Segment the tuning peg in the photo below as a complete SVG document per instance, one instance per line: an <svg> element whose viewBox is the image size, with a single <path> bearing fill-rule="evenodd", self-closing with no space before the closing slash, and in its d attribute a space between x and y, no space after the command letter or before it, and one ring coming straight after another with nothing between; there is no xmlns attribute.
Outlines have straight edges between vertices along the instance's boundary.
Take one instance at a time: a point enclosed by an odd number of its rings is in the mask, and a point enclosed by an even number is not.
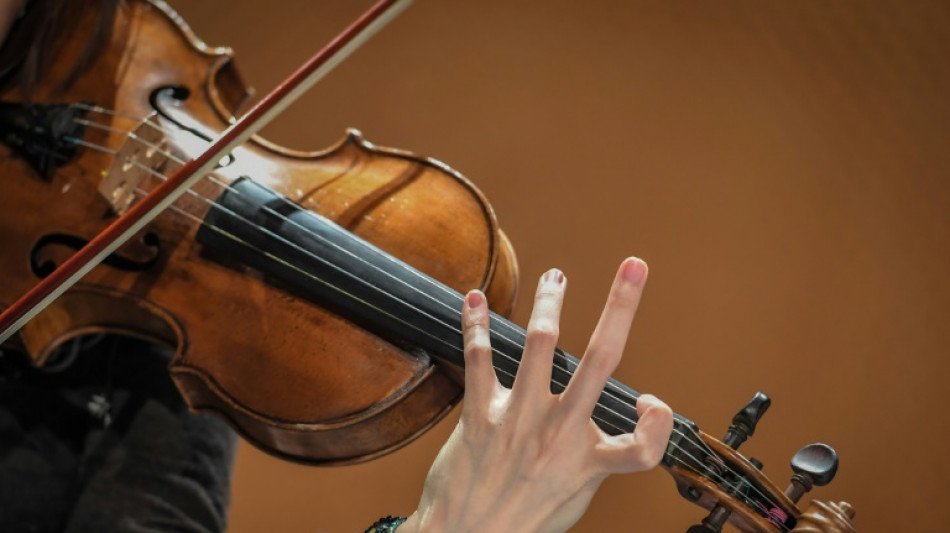
<svg viewBox="0 0 950 533"><path fill-rule="evenodd" d="M796 502L814 486L824 486L831 482L836 473L839 463L837 454L834 449L825 444L815 443L804 447L795 454L791 461L791 467L795 473L791 479L791 483L784 493L794 502Z"/></svg>
<svg viewBox="0 0 950 533"><path fill-rule="evenodd" d="M736 450L748 437L753 435L757 424L769 407L771 403L770 397L761 392L757 392L744 408L735 415L723 441L727 445Z"/></svg>
<svg viewBox="0 0 950 533"><path fill-rule="evenodd" d="M707 517L702 520L702 524L693 526L688 529L686 533L721 533L723 525L725 524L731 514L730 510L720 505L716 505Z"/></svg>

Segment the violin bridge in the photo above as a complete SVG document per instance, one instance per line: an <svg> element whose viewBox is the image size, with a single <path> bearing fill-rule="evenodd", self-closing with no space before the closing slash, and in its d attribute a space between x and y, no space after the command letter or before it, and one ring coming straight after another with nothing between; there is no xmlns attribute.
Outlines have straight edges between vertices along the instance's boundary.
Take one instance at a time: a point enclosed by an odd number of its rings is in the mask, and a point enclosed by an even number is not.
<svg viewBox="0 0 950 533"><path fill-rule="evenodd" d="M98 188L99 192L106 198L115 213L121 215L134 203L137 197L144 197L150 189L147 184L148 179L153 177L162 182L165 178L164 172L172 161L173 157L170 152L164 131L160 124L150 116L140 122L134 130L125 134L126 138L115 155L109 168L103 172L103 178Z"/></svg>

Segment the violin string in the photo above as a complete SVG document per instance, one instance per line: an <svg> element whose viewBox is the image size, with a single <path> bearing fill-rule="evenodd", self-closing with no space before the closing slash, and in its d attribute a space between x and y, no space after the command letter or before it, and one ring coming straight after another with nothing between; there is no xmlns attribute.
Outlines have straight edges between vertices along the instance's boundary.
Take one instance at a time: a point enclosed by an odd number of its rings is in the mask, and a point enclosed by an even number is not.
<svg viewBox="0 0 950 533"><path fill-rule="evenodd" d="M373 269L447 309L451 312L456 312L465 299L457 292L440 283L429 284L457 301L455 307L435 298L426 291L421 290L398 277L374 264L369 264ZM184 160L165 150L143 139L134 132L89 121L82 120L81 124L117 133L155 150L177 163L184 164ZM165 131L162 125L155 123L156 113L143 119L90 104L80 103L77 107L90 111L115 117L122 118L146 125L164 135ZM267 211L280 220L290 223L305 233L322 240L339 251L345 253L358 260L362 259L346 249L323 239L317 235L313 235L312 231L268 206L262 206L263 210ZM605 385L606 392L615 399L635 402L636 398L609 381ZM243 192L209 174L206 178L232 193L243 196ZM505 319L495 322L517 335L525 335ZM689 428L694 434L698 443L702 445L711 456L716 454L695 431ZM496 329L495 334L516 347L522 347L519 341L512 340ZM398 260L385 253L382 258L397 266L401 266ZM408 269L411 274L424 281L429 281L414 269ZM554 368L561 370L570 376L570 369L559 367L555 361ZM280 197L289 206L296 207L288 198ZM176 123L171 124L182 129Z"/></svg>
<svg viewBox="0 0 950 533"><path fill-rule="evenodd" d="M98 127L123 134L134 141L139 142L153 149L161 151L165 156L178 162L182 161L174 156L174 155L152 144L131 132L120 130L106 126L98 125ZM616 387L611 387L612 383L608 381L605 388L605 393L609 393L611 392L618 393L626 399L631 400L629 399L635 400L636 399L621 389L616 389ZM702 445L710 455L715 455L714 451L697 435L696 435L698 443ZM213 176L209 176L212 181L216 181L218 185L231 190L239 194L241 193L228 185L213 178ZM434 284L434 286L458 298L459 295L453 291L449 291L448 288L438 284ZM393 277L392 275L376 266L369 264L374 268L381 271L379 272L389 275L398 281L409 286L406 282L398 278ZM521 334L513 326L506 321L499 321L502 325L515 332ZM275 216L283 218L287 221L293 223L302 229L307 230L295 222L271 210ZM518 347L519 343L506 338L504 335L496 331L496 333L504 339ZM749 485L766 500L771 501L769 497L761 493L754 485ZM569 369L558 367L556 363L554 367L564 372L570 377L571 373ZM161 129L161 127L157 126L147 119L146 123L150 126L157 129ZM90 107L90 109L100 112L107 112L107 110L98 107L94 108ZM438 305L449 306L441 301L433 299ZM429 295L424 291L420 291L414 287L409 287L424 295ZM84 125L93 125L95 128L97 123L91 123L87 121L84 121ZM740 476L725 465L730 472L740 478L743 476ZM687 426L690 431L695 434L695 430ZM395 260L386 256L384 257L395 262ZM495 350L500 355L504 356L505 355ZM619 399L614 393L614 399ZM121 114L115 113L116 116L122 116ZM421 274L411 271L418 276ZM286 199L283 201L290 203L290 201ZM343 251L348 252L346 249L340 249ZM685 436L681 432L680 436ZM125 116L125 118L130 118L132 117ZM553 382L557 383L556 378ZM601 408L605 408L604 406L600 405ZM605 421L601 420L601 422L608 423ZM458 302L462 302L460 298ZM608 411L613 412L609 408ZM692 460L696 460L694 456ZM770 503L774 505L774 501ZM209 201L210 200L205 199L205 201ZM199 218L199 223L201 223Z"/></svg>
<svg viewBox="0 0 950 533"><path fill-rule="evenodd" d="M412 325L394 316L376 308L370 303L336 286L330 285L325 281L311 273L278 257L270 255L269 258L297 271L315 281L325 284L349 298L358 301L364 305L371 307L402 323L406 326L416 330L456 350L461 351L458 347L447 343ZM198 216L173 204L168 208L174 212L223 235L247 247L260 253L265 253L239 237L221 228L206 222ZM678 448L693 461L707 470L709 474L718 477L722 483L727 483L716 471L701 461L688 451L674 444L673 448ZM81 141L76 144L103 151L118 158L121 154L117 151L85 141ZM603 405L597 406L636 427L637 422ZM626 431L613 423L594 414L591 418L617 430L622 433ZM677 457L671 457L689 470L701 475L701 470ZM501 367L495 367L496 371L513 379L515 375ZM149 173L153 170L134 160L128 161ZM513 362L518 363L499 350L493 349L494 353ZM148 192L137 186L134 191L144 197ZM229 210L216 205L212 207L224 209L236 218L241 218ZM557 384L563 386L556 377L552 380ZM195 195L194 191L186 191L190 194ZM680 431L676 430L681 436L685 436ZM80 140L72 139L72 143Z"/></svg>
<svg viewBox="0 0 950 533"><path fill-rule="evenodd" d="M226 235L231 238L236 240L245 246L255 250L257 248L228 232L205 222L200 218L186 211L181 209L173 205L169 207L174 211L189 218L199 224L202 224ZM684 449L680 448L683 453L699 465L706 469L707 472L720 479L723 484L727 484L726 480L717 472L698 460L695 456ZM322 283L326 284L326 282L296 266L281 260L281 262ZM703 474L697 468L674 456L671 458L673 458L687 469L701 475ZM614 423L602 419L593 414L592 418L601 422L622 432L624 431L613 424ZM629 419L623 415L614 412L614 414L636 426L636 422ZM513 378L514 376L503 368L497 368L497 370L508 376ZM147 192L138 187L136 191L144 196ZM602 405L599 406L603 409L606 409L609 413L614 411ZM738 479L744 479L743 477L734 472L733 473ZM361 300L364 305L372 305L367 302ZM505 354L501 353L494 351L505 358ZM351 298L355 298L352 294L347 294ZM674 442L673 448L679 448ZM411 324L403 323L412 328ZM342 293L338 287L333 287ZM749 484L750 487L755 488L753 484ZM768 501L768 496L762 496ZM553 379L557 384L557 377ZM677 431L681 436L683 436L681 432ZM706 446L704 442L700 441L704 446ZM281 259L272 257L272 259ZM421 331L423 333L427 332Z"/></svg>
<svg viewBox="0 0 950 533"><path fill-rule="evenodd" d="M110 129L110 131L114 131L125 135L129 138L136 142L140 142L154 149L160 150L165 156L181 161L181 160L176 158L171 154L166 151L162 150L154 145L137 136L132 132L117 129L106 126L98 125L103 129ZM715 452L698 436L693 428L687 426L691 433L692 433L697 437L697 441L702 447L706 448L707 453L714 456ZM764 499L777 507L777 505L766 495L759 491L757 487L753 484L749 484L750 487L758 493ZM619 393L627 399L635 400L635 398L631 396L621 389L614 389L613 392ZM293 223L305 231L310 231L304 228L295 222L273 211L275 216L278 216L289 222ZM228 185L224 183L217 180L213 180L219 185L223 187L231 190L239 194L241 192L232 188ZM599 404L598 401L598 406L606 410L611 413L620 417L626 419L626 417L615 412L611 409ZM398 278L393 278L410 287L411 289L415 290L421 294L426 295L425 291L421 291L416 288L409 285L404 281ZM743 479L743 477L728 467L729 466L724 464L721 466L725 466L727 470L738 478ZM494 351L503 357L512 361L517 366L518 362L502 353L497 350L492 350ZM569 369L558 367L555 362L554 368L558 369L570 376L571 372ZM520 343L508 339L503 335L496 331L500 336L509 342L516 346L520 346ZM500 321L500 323L506 326L510 329L520 334L521 333L514 329L512 325L508 324L507 321ZM612 383L608 382L604 392L609 394L611 391L611 387ZM598 419L595 416L594 418L613 427L618 430L620 429L606 421ZM443 290L448 291L448 289L441 285L435 284L435 286ZM695 457L683 450L685 454L686 453L695 461L699 462ZM209 199L201 197L203 200L214 206L214 205ZM438 300L432 300L441 305L447 306L448 305ZM450 291L450 293L458 297L458 293L453 292L455 291ZM381 273L388 274L392 277L392 275L387 272L380 270ZM159 127L154 125L149 121L149 125L156 128ZM557 382L556 378L552 380L559 385L563 385ZM439 322L448 327L451 327L443 322L439 321ZM637 424L631 420L627 419L628 422L633 422L634 426ZM283 201L290 203L290 201L284 198ZM368 264L379 270L379 268L374 265ZM347 250L341 248L342 251L349 253ZM677 431L680 435L686 437L681 432ZM195 219L200 223L202 223L201 219ZM621 399L614 395L613 395L615 399ZM193 193L191 195L197 195L192 191L188 191ZM505 373L511 377L510 373L505 372ZM164 179L164 176L160 176L161 179ZM395 261L387 256L385 256L389 259ZM246 223L250 223L249 221L245 220ZM237 215L231 214L237 218ZM357 259L361 259L355 256L353 256ZM246 242L244 245L249 246ZM421 275L420 274L413 272L417 275ZM319 236L314 235L314 236L319 238ZM430 316L430 318L435 318ZM498 370L503 370L499 368ZM458 300L461 302L461 299ZM421 310L416 309L417 311ZM306 251L302 250L306 253ZM707 470L709 469L707 466Z"/></svg>
<svg viewBox="0 0 950 533"><path fill-rule="evenodd" d="M85 125L99 128L118 133L125 136L135 142L141 143L152 149L158 150L164 155L177 162L184 163L181 159L140 137L133 132L110 127L83 119L79 119ZM611 387L612 383L608 381L604 392L609 394L611 392L618 393L624 398L619 398L613 394L614 399L621 400L635 400L637 399L622 389ZM411 285L374 265L367 263L367 265L372 267L400 282L404 284L408 287L423 295L427 295L427 293ZM84 106L86 109L102 113L111 114L123 118L134 120L134 118L129 116L110 111L97 106ZM612 414L629 422L636 426L636 422L617 412L608 407L601 405L598 401L598 406ZM695 435L697 442L707 449L707 452L714 456L715 454L695 431L692 427L686 426L689 431ZM458 293L452 291L440 284L433 284L433 286L445 291L457 298L460 305L463 300ZM131 161L143 169L161 179L167 179L164 175L142 165L136 161ZM214 208L221 208L211 200L198 194L194 191L187 191L194 196L206 202ZM748 485L754 489L763 499L773 505L778 506L770 497L762 493L754 484ZM721 479L725 484L725 480L709 467L697 459L686 451L681 449L685 453L690 456L691 459L704 466L712 473ZM232 188L227 184L209 175L209 178L218 185L240 194L240 192ZM280 217L286 221L296 225L305 231L310 231L293 221L275 211L271 210L274 215ZM512 362L517 366L519 364L516 360L497 350L493 349L493 352L497 353L502 357ZM72 141L77 141L77 144L81 144L93 148L100 149L102 148L78 139L72 139ZM444 325L451 328L452 326L441 321L434 317L414 308L415 310ZM500 323L516 333L521 334L513 326L503 319ZM198 223L213 227L194 215L188 214L189 217L193 219ZM161 130L162 126L153 124L150 118L141 123L146 123L151 127ZM557 366L555 361L554 368L560 370L569 376L572 375L569 369ZM744 479L744 476L742 476L724 464L727 470L737 478ZM520 346L520 343L507 338L499 332L495 331L501 337L516 346ZM622 429L618 428L608 421L593 417L597 420L621 431ZM113 157L117 157L121 154L113 150L106 148L104 151L111 153ZM229 237L239 240L244 245L253 248L254 247L233 235L228 234ZM293 265L287 264L289 266L297 270L306 275L313 277L312 275ZM232 212L231 215L242 220L246 223L253 225L251 222L239 216ZM336 247L359 260L360 258L354 255L346 249ZM433 299L434 302L447 307L451 309L451 307L439 300ZM182 214L186 212L175 206L174 210ZM510 377L514 376L500 368L496 368ZM566 386L558 382L556 378L552 378L553 382L561 386ZM431 337L428 333L417 328L412 328ZM295 246L294 244L288 242L277 235L271 235L280 238L289 244ZM313 254L305 250L301 249L302 252L307 253L313 256ZM283 198L284 202L291 203L289 199ZM335 265L329 264L338 270L341 270ZM685 437L683 433L677 430L676 432ZM360 300L365 306L368 302ZM223 231L219 228L212 228L218 231ZM258 252L266 254L267 253L257 249ZM314 238L320 238L318 235L314 234ZM352 295L347 295L353 298L359 299ZM323 260L314 256L317 260ZM395 261L387 256L387 259ZM421 274L414 272L417 276ZM339 290L336 286L332 288ZM453 313L458 311L453 309ZM457 347L452 346L453 348L458 349ZM688 466L684 462L684 466ZM332 245L335 243L328 243ZM358 278L355 279L362 281Z"/></svg>
<svg viewBox="0 0 950 533"><path fill-rule="evenodd" d="M151 148L158 150L164 155L178 162L185 162L167 151L163 150L159 147L142 139L133 132L89 121L82 119L81 124L125 135L133 141L140 142ZM428 295L425 291L421 291L407 283L406 281L391 274L375 265L370 264L374 269L420 294L427 296L434 302L448 309L452 312L457 312L456 308L449 305ZM315 238L322 239L319 235L314 235L309 229L304 227L295 221L289 218L267 206L263 206L263 209L268 211L273 215L286 222L292 223ZM209 175L208 178L224 188L237 194L244 194L240 191L233 188ZM346 253L355 259L361 259L350 251L331 242L325 241L339 251ZM434 286L444 290L457 298L458 307L461 307L463 299L458 298L458 293L451 291L439 284L433 284ZM499 336L516 347L520 347L520 342L508 338L496 331ZM313 254L283 239L288 244L295 246L301 251L311 255ZM631 400L635 401L637 399L625 393L625 399ZM215 204L207 198L203 198L210 206L215 207ZM570 371L565 368L554 366L570 375ZM498 321L507 326L517 333L506 321ZM114 151L109 151L115 158L119 154ZM446 328L451 326L440 321ZM195 195L194 191L188 191L190 194ZM390 259L389 255L385 255L386 259ZM238 218L232 211L231 215ZM626 392L621 389L616 392ZM430 315L426 315L433 319L435 318ZM413 269L412 273L418 275ZM284 201L289 202L289 201L282 197ZM143 169L148 171L149 169L142 167ZM197 222L201 222L199 218Z"/></svg>
<svg viewBox="0 0 950 533"><path fill-rule="evenodd" d="M456 300L456 306L452 306L411 285L406 281L375 265L369 264L371 268L427 298L431 301L453 312L460 308L464 299L460 294L439 283L434 283L430 285ZM125 135L134 141L143 143L150 148L155 149L170 159L180 164L185 164L184 160L165 150L141 138L133 132L93 122L82 120L82 124ZM266 205L263 209L284 222L290 223L308 234L313 232ZM135 121L133 117L110 111L104 108L85 104L79 107L89 110L129 119ZM221 181L209 174L206 178L230 192L243 196L242 192ZM632 395L608 382L606 387L628 400L637 400ZM350 251L331 242L325 241L339 251L347 254L357 260L361 259ZM523 334L507 321L499 321L500 325L518 335ZM520 342L510 339L496 329L496 334L513 345L520 346ZM143 122L156 129L161 130L161 126L154 124L147 119ZM397 260L387 254L383 257L394 264L398 264ZM287 205L296 206L290 200L284 197L280 197ZM412 269L411 274L418 277L422 277L420 273ZM320 236L312 235L317 238Z"/></svg>
<svg viewBox="0 0 950 533"><path fill-rule="evenodd" d="M283 222L296 226L299 230L332 246L338 251L345 253L369 266L381 274L419 294L452 313L457 313L464 300L463 296L441 283L434 283L414 269L407 269L411 274L455 300L455 306L450 305L411 284L374 264L368 263L349 250L323 238L315 234L309 229L270 207L266 205L261 208ZM123 135L135 142L139 142L180 164L186 162L170 152L143 139L133 132L81 119L83 124ZM122 118L147 125L164 136L165 132L163 125L154 123L155 113L142 119L90 104L76 104L79 108L110 116ZM636 398L609 380L605 385L605 391L615 399L630 402L636 402ZM213 174L208 174L206 178L228 191L243 197L243 192L234 188L229 184L217 179ZM524 334L506 320L498 320L498 324L519 336ZM508 338L496 328L495 333L503 339L518 348L523 348L521 342ZM689 427L708 454L715 455L714 451ZM383 254L384 258L392 264L400 266L399 261L388 254ZM278 196L287 206L296 207L294 203L285 197ZM558 367L555 361L554 368L564 371L568 376L572 375L570 369ZM298 249L312 256L313 254L294 245ZM205 199L211 205L215 205L212 201ZM173 122L174 127L180 127Z"/></svg>
<svg viewBox="0 0 950 533"><path fill-rule="evenodd" d="M271 259L280 262L285 266L292 268L312 279L326 285L342 294L390 317L413 329L419 329L410 324L380 309L339 287L332 285L300 267L260 249L237 236L213 224L208 223L197 215L188 212L173 205L175 212L217 232L256 252L266 255ZM192 190L185 192L207 203L212 208L221 210L236 219L259 228L250 221L227 208L216 203ZM263 232L283 241L290 246L295 246L300 251L345 274L341 268L278 235L264 229ZM113 149L75 138L66 138L70 142L107 153L115 157L120 157L121 153ZM163 180L163 175L135 160L129 159L128 162L156 177ZM460 331L406 302L411 307L416 311L449 328L456 332ZM418 330L434 340L461 352L461 349L422 330ZM492 350L501 357L517 365L517 361L497 350ZM136 192L144 196L149 193L140 187L136 187ZM510 377L515 377L502 368L495 368ZM364 279L349 276L364 284L368 284ZM623 431L620 427L612 426L616 429ZM563 385L555 380L556 385ZM623 418L619 413L613 413ZM603 421L609 425L610 421ZM566 372L570 371L560 368Z"/></svg>
<svg viewBox="0 0 950 533"><path fill-rule="evenodd" d="M198 216L172 204L168 209L198 224L209 228L233 240L246 247L259 253L266 253L237 236L213 224L208 223ZM73 138L66 139L75 144L107 153L117 158L123 155L119 152L104 146ZM311 278L322 283L327 283L312 274L274 255L271 259L279 261L286 266L290 267ZM154 172L151 168L147 167L136 160L126 159L129 163L149 173ZM66 161L67 157L40 147L36 148L62 161ZM211 206L223 210L234 217L249 223L247 220L226 208L216 205ZM618 427L608 420L599 420L605 424L623 433L623 428ZM137 186L134 191L142 197L146 196L149 192ZM510 378L515 376L504 368L499 367L495 369ZM349 293L345 293L347 297L357 300L368 306L372 305ZM190 189L187 193L207 201L208 199L200 196ZM635 422L615 412L620 417L636 425ZM507 358L506 354L493 350L501 356ZM335 290L342 291L339 287L332 286ZM156 172L154 176L159 177L162 175ZM400 320L405 325L412 327L411 325ZM554 378L555 383L561 384ZM458 347L450 346L455 349ZM391 318L397 318L390 315Z"/></svg>
<svg viewBox="0 0 950 533"><path fill-rule="evenodd" d="M186 161L176 156L169 151L163 149L159 146L154 144L138 135L134 131L126 130L86 119L76 117L72 120L77 123L87 127L119 134L134 142L144 145L148 148L155 151L179 164L184 164Z"/></svg>
<svg viewBox="0 0 950 533"><path fill-rule="evenodd" d="M456 300L457 307L452 306L411 285L406 281L375 265L369 264L371 268L427 298L434 303L454 312L462 305L464 298L458 293L439 283L432 283L431 285ZM165 150L143 139L133 132L81 119L77 119L81 124L127 136L131 140L144 144L148 147L156 150L176 163L185 164L184 160ZM314 235L311 230L270 207L265 205L262 209L284 222L291 224L309 235L322 240L318 235ZM243 192L209 174L206 178L226 190L243 197ZM328 244L358 260L362 259L350 251L331 242L323 240ZM516 334L521 334L513 325L506 321L500 321L501 325ZM501 332L496 331L498 336L518 347L519 342L506 337ZM626 399L635 401L636 398L618 388L615 392L621 393ZM109 112L105 109L86 105L85 108L99 112ZM387 254L382 257L394 264L398 264L396 259ZM297 206L283 196L279 197L286 205ZM421 277L420 273L411 268L410 273L415 276ZM161 128L150 121L145 121L153 128ZM124 118L132 118L114 112L114 115Z"/></svg>
<svg viewBox="0 0 950 533"><path fill-rule="evenodd" d="M76 119L76 122L88 127L96 128L120 134L127 138L145 145L151 149L160 152L167 157L178 162L185 162L169 152L162 149L158 146L149 142L137 135L133 132L93 122L83 119ZM211 224L206 223L199 217L171 204L170 209L178 213L191 219L200 225L204 225L217 231L239 242L243 245L265 255L265 253L234 235L219 228ZM120 152L98 145L70 137L68 140L77 144L109 153L116 159L122 155ZM130 159L124 155L126 161L144 170L148 173L156 176L160 179L166 179L166 177L150 168L143 165L137 160ZM635 427L636 422L609 408L598 403L598 406L619 417L629 422ZM206 202L213 208L223 208L214 203L208 198L199 195L193 190L186 191L194 196L199 198ZM285 264L297 270L306 275L326 284L323 280L316 278L311 274L296 266L282 261ZM442 324L444 326L451 328L452 326L441 321L408 304L415 310ZM600 419L595 416L591 417L622 432L624 431L612 423L608 421ZM517 366L518 362L498 350L493 349L493 352L497 353L502 357L507 359L512 362ZM94 110L98 112L109 112L103 108L88 106L83 106L89 110ZM222 182L215 180L218 184L239 194L239 191ZM495 369L500 371L509 377L514 379L514 375L500 367ZM246 223L251 224L251 222L228 210L234 218L240 219ZM558 367L555 362L554 367L564 372L569 376L571 375L570 369ZM56 156L61 160L67 159L63 156L47 150L46 152L50 155ZM700 438L699 443L705 447L710 454L715 454ZM289 222L294 222L278 213L272 211L275 216L278 216ZM504 338L517 347L521 347L518 342L505 338L502 334L502 338ZM148 193L139 187L136 187L136 192L140 193L144 195ZM556 376L551 379L554 383L563 387L564 385L557 381ZM360 259L348 251L337 246L337 248L348 253L355 258ZM380 271L383 273L388 274L395 279L406 284L404 281L394 277L386 271ZM113 115L131 119L131 117L122 115L114 112ZM359 300L354 295L346 293L348 297ZM693 456L684 450L694 461L700 462ZM294 245L277 235L271 235L280 238L289 244ZM363 305L372 305L367 302L360 300ZM298 227L305 231L309 231L298 224ZM149 121L149 125L154 128L158 128ZM443 343L455 349L459 349L444 342ZM448 306L440 301L434 300L435 302ZM333 288L343 293L337 286ZM446 290L448 290L440 285L435 285ZM416 291L425 295L424 291ZM404 325L411 326L410 324L403 322ZM499 321L503 324L508 324L504 321ZM631 396L629 399L637 400ZM308 252L298 247L301 251ZM428 335L436 340L441 340ZM681 433L677 431L682 436L686 436ZM451 294L458 294L451 291ZM320 236L313 235L315 238ZM427 332L419 331L426 334ZM310 253L311 257L314 254ZM335 268L340 269L334 265ZM416 287L409 287L414 289ZM389 258L389 256L384 257Z"/></svg>
<svg viewBox="0 0 950 533"><path fill-rule="evenodd" d="M219 233L226 237L234 240L244 246L263 254L263 252L239 237L221 228L206 222L197 216L174 205L169 206L170 210L195 222ZM724 484L728 483L722 476L711 467L697 458L687 450L678 446L674 443L672 447L678 449L699 465L706 469L708 473L718 478ZM311 278L323 284L328 283L311 273L276 256L270 256L270 258ZM376 309L372 304L336 286L328 285L342 294L363 304ZM630 423L636 428L638 422L628 418L621 413L616 412L605 406L597 405L603 409ZM699 469L677 457L671 457L688 470L702 476ZM594 414L590 417L623 433L627 432L608 420L602 419ZM515 375L501 367L495 367L495 370L513 379ZM135 192L144 197L148 192L136 186ZM405 325L425 334L425 332L407 322L399 320ZM462 351L455 346L445 343L449 347ZM507 357L505 354L492 350L503 357ZM398 318L387 313L392 318L398 320ZM743 477L736 474L741 480ZM557 378L552 379L557 383Z"/></svg>

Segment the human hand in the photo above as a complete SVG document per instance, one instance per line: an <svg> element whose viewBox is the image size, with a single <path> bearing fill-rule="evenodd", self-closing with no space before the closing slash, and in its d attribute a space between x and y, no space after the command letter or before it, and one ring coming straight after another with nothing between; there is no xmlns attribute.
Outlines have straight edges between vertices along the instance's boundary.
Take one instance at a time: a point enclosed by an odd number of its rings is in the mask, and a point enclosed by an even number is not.
<svg viewBox="0 0 950 533"><path fill-rule="evenodd" d="M494 372L489 341L489 312L483 295L476 290L467 294L462 315L464 338L466 395L459 424L432 464L417 511L399 528L399 532L439 531L464 532L560 532L568 529L582 516L601 482L610 474L648 470L660 462L672 431L672 410L653 396L641 395L637 401L638 425L633 433L610 436L597 427L590 416L608 378L618 364L646 281L647 267L641 260L633 258L625 260L619 269L602 314L581 363L566 389L560 394L550 393L553 358L566 280L560 271L551 270L541 278L528 328L521 366L510 390L500 384Z"/></svg>

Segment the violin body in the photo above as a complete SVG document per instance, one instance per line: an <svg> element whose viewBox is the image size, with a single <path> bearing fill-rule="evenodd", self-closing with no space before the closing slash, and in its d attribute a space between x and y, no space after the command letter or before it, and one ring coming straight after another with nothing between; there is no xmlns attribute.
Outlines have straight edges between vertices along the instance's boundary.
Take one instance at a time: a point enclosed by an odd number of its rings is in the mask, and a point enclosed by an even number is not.
<svg viewBox="0 0 950 533"><path fill-rule="evenodd" d="M403 151L376 147L352 130L335 146L316 152L291 151L257 137L221 159L215 172L201 181L22 328L16 340L36 365L57 366L55 347L88 333L129 335L168 345L175 353L169 371L190 407L218 412L254 445L281 458L313 464L343 464L369 460L406 444L444 416L462 397L460 293L480 287L494 312L491 328L493 362L500 384L510 386L519 366L526 332L502 318L511 311L518 277L515 255L486 199L471 182L441 163ZM62 36L56 61L31 96L34 106L12 104L22 99L15 86L0 93L0 207L1 271L0 308L9 306L84 242L97 235L135 201L147 194L232 122L250 96L226 48L210 48L197 39L182 19L160 0L128 0L119 11L109 44L72 84L62 85L85 49L86 28L96 26L96 11L85 11L74 32ZM846 504L813 504L806 513L797 506L802 484L826 484L838 466L832 449L833 467L810 452L803 454L792 488L784 492L736 451L768 405L756 400L737 415L744 437L715 440L679 414L662 462L686 499L712 510L709 517L689 532L719 531L726 522L744 532L852 533L853 508ZM637 423L636 391L611 378L594 409L591 419L611 435L631 432ZM552 370L552 392L562 391L579 361L557 349ZM43 145L49 131L70 146Z"/></svg>
<svg viewBox="0 0 950 533"><path fill-rule="evenodd" d="M418 436L447 413L462 396L460 370L441 363L423 351L379 335L297 294L233 257L224 259L197 241L196 234L214 202L234 181L248 177L460 292L481 287L495 312L510 313L517 284L516 258L487 201L471 182L437 161L372 145L352 130L335 147L310 153L288 150L259 138L232 153L211 179L204 180L115 253L121 257L98 266L21 330L19 340L38 366L44 364L57 346L74 337L98 332L130 335L166 344L176 350L170 372L191 407L216 411L230 421L249 441L268 452L292 460L319 464L358 462L387 453ZM69 243L92 238L122 210L121 193L144 194L174 167L204 145L204 139L225 128L249 96L226 48L207 48L168 6L157 0L128 1L118 13L111 42L88 70L64 91L57 85L84 45L83 27L96 22L91 12L61 44L60 58L33 97L36 104L86 102L117 112L115 116L92 110L83 115L82 143L74 157L46 176L3 146L0 221L2 236L0 306L8 305L75 249ZM148 117L164 126L157 137L138 120ZM1 100L18 101L17 88L9 88Z"/></svg>

